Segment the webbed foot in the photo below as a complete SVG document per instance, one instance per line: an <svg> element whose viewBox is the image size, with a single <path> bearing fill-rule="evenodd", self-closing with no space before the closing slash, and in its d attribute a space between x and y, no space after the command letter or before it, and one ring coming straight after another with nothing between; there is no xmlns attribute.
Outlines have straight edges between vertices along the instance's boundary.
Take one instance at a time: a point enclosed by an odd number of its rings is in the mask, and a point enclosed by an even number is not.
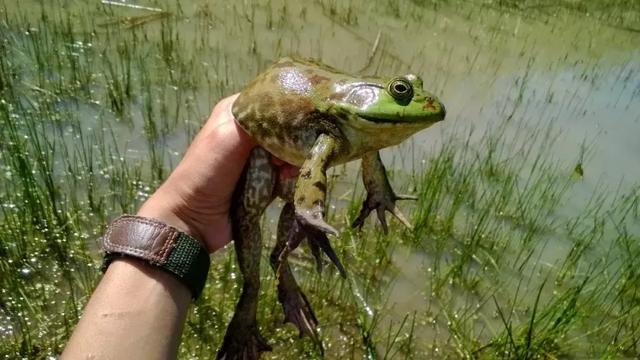
<svg viewBox="0 0 640 360"><path fill-rule="evenodd" d="M327 256L338 269L342 277L346 279L346 271L344 267L341 263L337 255L331 246L327 236L324 231L312 226L306 225L297 219L297 210L296 213L296 218L293 222L288 234L286 244L279 253L276 270L277 274L281 274L283 263L284 265L289 254L298 247L306 236L316 262L316 268L319 273L322 269L321 251L325 253Z"/></svg>
<svg viewBox="0 0 640 360"><path fill-rule="evenodd" d="M403 224L411 230L412 226L399 209L396 204L396 200L417 200L417 197L409 195L396 195L390 185L384 166L381 161L379 153L376 151L365 154L362 159L362 171L364 183L367 193L367 197L363 204L362 208L359 215L353 223L352 227L362 228L366 217L375 209L379 220L385 234L388 234L388 228L385 211L389 211L392 214Z"/></svg>
<svg viewBox="0 0 640 360"><path fill-rule="evenodd" d="M388 228L385 211L388 211L392 214L404 225L411 230L412 226L397 206L395 202L398 200L417 200L417 197L409 195L395 195L392 190L388 192L377 192L369 193L356 220L353 222L352 227L361 229L367 216L375 209L378 218L385 234L388 234Z"/></svg>
<svg viewBox="0 0 640 360"><path fill-rule="evenodd" d="M260 333L256 323L248 325L243 324L234 317L228 327L222 346L217 354L216 359L233 360L237 359L248 360L255 360L259 359L262 352L268 351L272 351L272 347L265 340Z"/></svg>
<svg viewBox="0 0 640 360"><path fill-rule="evenodd" d="M284 323L292 323L299 331L300 337L307 335L316 341L318 337L317 333L318 321L307 298L294 281L287 281L288 277L282 277L278 284L278 300L282 305L284 313Z"/></svg>

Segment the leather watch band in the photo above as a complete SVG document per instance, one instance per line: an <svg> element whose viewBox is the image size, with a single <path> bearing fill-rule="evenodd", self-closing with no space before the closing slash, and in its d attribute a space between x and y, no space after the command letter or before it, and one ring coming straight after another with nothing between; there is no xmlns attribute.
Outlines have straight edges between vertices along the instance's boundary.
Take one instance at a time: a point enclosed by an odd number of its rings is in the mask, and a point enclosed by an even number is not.
<svg viewBox="0 0 640 360"><path fill-rule="evenodd" d="M125 255L141 259L175 275L191 290L194 300L200 295L205 284L210 264L209 254L206 249L200 242L175 228L154 219L130 215L123 215L114 220L108 228L102 243L102 247L105 254L104 271L116 257Z"/></svg>

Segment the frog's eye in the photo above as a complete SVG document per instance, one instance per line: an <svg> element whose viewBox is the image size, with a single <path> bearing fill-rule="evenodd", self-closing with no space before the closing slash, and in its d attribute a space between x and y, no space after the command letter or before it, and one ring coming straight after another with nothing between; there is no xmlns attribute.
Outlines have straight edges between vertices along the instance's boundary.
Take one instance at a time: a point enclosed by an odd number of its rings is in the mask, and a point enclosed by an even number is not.
<svg viewBox="0 0 640 360"><path fill-rule="evenodd" d="M393 98L400 102L406 102L410 101L413 96L413 87L411 83L405 78L400 77L394 79L390 81L388 85L387 90Z"/></svg>

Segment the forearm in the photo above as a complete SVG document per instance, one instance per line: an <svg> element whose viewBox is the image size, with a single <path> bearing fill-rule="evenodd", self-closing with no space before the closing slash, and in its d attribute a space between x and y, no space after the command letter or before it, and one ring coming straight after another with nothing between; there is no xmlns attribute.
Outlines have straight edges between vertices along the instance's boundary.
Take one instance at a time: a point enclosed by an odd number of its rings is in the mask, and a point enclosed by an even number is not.
<svg viewBox="0 0 640 360"><path fill-rule="evenodd" d="M62 355L63 359L91 358L96 359L118 359L122 358L141 359L159 359L176 358L179 341L191 297L190 291L174 276L160 269L131 258L122 258L114 261L109 267L87 305L83 315Z"/></svg>
<svg viewBox="0 0 640 360"><path fill-rule="evenodd" d="M181 333L192 294L197 295L199 284L186 283L197 287L190 289L176 276L132 258L119 258L110 265L92 296L63 353L63 359L156 359L175 358ZM146 201L136 215L157 220L199 240L211 253L231 241L231 228L228 215L233 191L247 159L255 144L234 120L231 108L237 94L219 101L209 119L189 147L183 159L166 182ZM108 233L115 237L103 249L110 249L109 253L119 253L118 246L125 244L127 249L143 247L145 254L165 248L151 245L163 240L170 249L182 249L177 242L181 238L161 236L167 231L150 231L150 227L162 227L152 222L135 225L130 219L118 222L119 231ZM195 266L189 270L198 271L200 255L188 260L181 257L182 265ZM130 239L131 233L142 237Z"/></svg>

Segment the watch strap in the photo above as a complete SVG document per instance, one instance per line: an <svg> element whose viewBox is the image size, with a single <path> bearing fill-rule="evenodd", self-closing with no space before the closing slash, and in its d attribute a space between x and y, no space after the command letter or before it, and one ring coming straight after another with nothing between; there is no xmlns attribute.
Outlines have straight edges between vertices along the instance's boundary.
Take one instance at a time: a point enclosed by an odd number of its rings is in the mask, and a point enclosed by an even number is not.
<svg viewBox="0 0 640 360"><path fill-rule="evenodd" d="M204 288L210 264L209 254L205 247L197 240L173 227L154 219L130 215L123 215L114 220L108 228L102 242L102 246L105 257L103 269L105 270L112 261L120 256L130 256L144 260L149 263L173 274L179 278L190 290L194 299L198 297Z"/></svg>

